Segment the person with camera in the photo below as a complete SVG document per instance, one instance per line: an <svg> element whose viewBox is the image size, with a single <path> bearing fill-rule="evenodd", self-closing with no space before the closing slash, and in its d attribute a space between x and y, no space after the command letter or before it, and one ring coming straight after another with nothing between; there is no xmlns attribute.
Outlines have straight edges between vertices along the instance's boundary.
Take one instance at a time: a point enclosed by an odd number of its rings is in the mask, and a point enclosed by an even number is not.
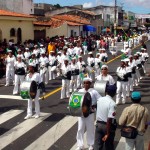
<svg viewBox="0 0 150 150"><path fill-rule="evenodd" d="M113 99L116 93L116 85L109 85L109 83L106 87L106 96L98 98L97 105L96 122L95 137L94 150L102 150L105 143L105 149L108 150L114 150L114 142L115 132L117 125L115 117L116 115L116 105Z"/></svg>
<svg viewBox="0 0 150 150"><path fill-rule="evenodd" d="M144 133L145 133L148 126L148 124L147 126L149 114L148 109L140 104L141 100L141 93L137 91L133 91L131 95L131 100L133 104L125 108L122 113L119 119L119 125L123 126L123 128L121 130L121 136L125 137L126 142L125 143L125 150L133 150L135 146L135 149L138 150L144 150Z"/></svg>

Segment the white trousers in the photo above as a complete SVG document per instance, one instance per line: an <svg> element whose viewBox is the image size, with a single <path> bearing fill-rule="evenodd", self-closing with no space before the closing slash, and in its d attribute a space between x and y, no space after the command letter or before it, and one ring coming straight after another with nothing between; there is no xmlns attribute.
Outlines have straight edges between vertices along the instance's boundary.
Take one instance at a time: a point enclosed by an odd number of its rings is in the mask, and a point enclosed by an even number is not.
<svg viewBox="0 0 150 150"><path fill-rule="evenodd" d="M14 94L18 94L19 92L19 83L21 86L21 84L24 80L25 79L25 75L17 75L15 74L14 86L13 93Z"/></svg>
<svg viewBox="0 0 150 150"><path fill-rule="evenodd" d="M9 86L10 82L10 76L12 79L14 83L14 69L9 70L11 69L6 69L6 84L8 84Z"/></svg>
<svg viewBox="0 0 150 150"><path fill-rule="evenodd" d="M81 88L83 84L83 80L80 76L80 73L77 77L77 88Z"/></svg>
<svg viewBox="0 0 150 150"><path fill-rule="evenodd" d="M70 96L69 90L70 84L70 80L64 79L62 79L62 84L61 95L61 99L65 98Z"/></svg>
<svg viewBox="0 0 150 150"><path fill-rule="evenodd" d="M78 129L76 138L77 140L77 146L79 147L83 147L84 145L84 136L85 128L87 133L86 137L88 146L93 146L94 144L94 138L95 134L94 127L94 113L90 114L87 118L82 117L78 117Z"/></svg>
<svg viewBox="0 0 150 150"><path fill-rule="evenodd" d="M119 103L121 99L121 94L123 96L122 101L124 104L126 101L126 87L128 83L129 82L117 81L117 87L116 100L116 104L118 104Z"/></svg>
<svg viewBox="0 0 150 150"><path fill-rule="evenodd" d="M88 50L87 52L87 46L83 46L84 54L87 54Z"/></svg>
<svg viewBox="0 0 150 150"><path fill-rule="evenodd" d="M95 71L95 77L99 76L101 71L100 68L96 68Z"/></svg>
<svg viewBox="0 0 150 150"><path fill-rule="evenodd" d="M137 78L136 74L132 74L133 84L133 86L136 86L137 82Z"/></svg>
<svg viewBox="0 0 150 150"><path fill-rule="evenodd" d="M55 79L56 77L56 73L53 71L51 71L52 66L51 68L51 66L48 67L49 73L49 80Z"/></svg>
<svg viewBox="0 0 150 150"><path fill-rule="evenodd" d="M130 91L133 91L133 78L128 78L128 82L126 87L127 91L126 95L129 96L130 96Z"/></svg>
<svg viewBox="0 0 150 150"><path fill-rule="evenodd" d="M77 75L75 76L71 76L70 87L70 92L73 92L77 90Z"/></svg>
<svg viewBox="0 0 150 150"><path fill-rule="evenodd" d="M40 106L39 101L40 91L38 88L36 96L34 100L35 106L35 111L36 115L40 115ZM28 104L27 111L27 115L32 115L32 104L33 100L32 99L28 99Z"/></svg>
<svg viewBox="0 0 150 150"><path fill-rule="evenodd" d="M135 146L135 150L144 150L144 137L140 135L136 135L138 136L134 139L130 139L126 138L125 150L133 150Z"/></svg>
<svg viewBox="0 0 150 150"><path fill-rule="evenodd" d="M42 70L40 70L41 81L44 82L45 80L45 84L48 84L48 69L44 74Z"/></svg>

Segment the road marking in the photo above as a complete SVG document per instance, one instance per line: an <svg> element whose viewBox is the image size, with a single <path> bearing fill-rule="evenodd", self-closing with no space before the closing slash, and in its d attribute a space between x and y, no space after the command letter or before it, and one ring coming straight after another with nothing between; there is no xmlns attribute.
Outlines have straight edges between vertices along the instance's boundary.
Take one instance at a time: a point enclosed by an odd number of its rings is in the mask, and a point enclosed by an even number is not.
<svg viewBox="0 0 150 150"><path fill-rule="evenodd" d="M0 115L0 124L1 124L16 116L22 113L23 112L25 111L23 110L10 110Z"/></svg>
<svg viewBox="0 0 150 150"><path fill-rule="evenodd" d="M5 99L9 99L22 100L29 100L27 99L22 99L21 96L9 95L0 95L1 100L2 98Z"/></svg>
<svg viewBox="0 0 150 150"><path fill-rule="evenodd" d="M24 149L27 150L33 150L37 149L40 150L44 150L48 149L60 138L77 122L77 117L67 116L64 118L56 124L41 136L30 145Z"/></svg>
<svg viewBox="0 0 150 150"><path fill-rule="evenodd" d="M2 149L6 147L6 146L10 144L14 141L21 136L26 133L40 123L51 115L52 114L46 113L41 113L41 117L37 119L33 118L26 120L20 124L16 126L1 136L0 137L1 144L0 145L0 149Z"/></svg>

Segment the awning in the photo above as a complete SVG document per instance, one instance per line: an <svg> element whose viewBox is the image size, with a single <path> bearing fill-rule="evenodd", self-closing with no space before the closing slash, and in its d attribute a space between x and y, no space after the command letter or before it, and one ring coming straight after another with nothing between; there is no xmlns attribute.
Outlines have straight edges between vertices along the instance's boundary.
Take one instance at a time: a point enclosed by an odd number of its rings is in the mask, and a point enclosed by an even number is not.
<svg viewBox="0 0 150 150"><path fill-rule="evenodd" d="M96 28L94 26L88 25L84 25L83 27L83 31L89 31L96 32Z"/></svg>

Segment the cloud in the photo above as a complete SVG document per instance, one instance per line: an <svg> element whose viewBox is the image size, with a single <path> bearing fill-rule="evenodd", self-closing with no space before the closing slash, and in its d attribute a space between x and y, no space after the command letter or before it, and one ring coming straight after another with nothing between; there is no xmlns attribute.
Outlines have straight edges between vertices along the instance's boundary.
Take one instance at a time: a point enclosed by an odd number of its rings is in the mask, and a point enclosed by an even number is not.
<svg viewBox="0 0 150 150"><path fill-rule="evenodd" d="M132 7L140 6L138 7L150 8L150 0L125 0L125 3L123 4L128 5Z"/></svg>
<svg viewBox="0 0 150 150"><path fill-rule="evenodd" d="M95 5L91 2L86 2L88 3L84 3L83 6L85 8L89 8L94 6Z"/></svg>

